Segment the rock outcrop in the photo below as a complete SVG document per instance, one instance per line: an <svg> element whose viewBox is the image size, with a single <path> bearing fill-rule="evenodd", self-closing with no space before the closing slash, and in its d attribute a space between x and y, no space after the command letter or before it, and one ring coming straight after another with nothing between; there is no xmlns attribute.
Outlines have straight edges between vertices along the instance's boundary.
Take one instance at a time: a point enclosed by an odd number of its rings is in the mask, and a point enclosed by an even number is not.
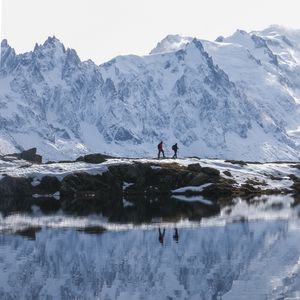
<svg viewBox="0 0 300 300"><path fill-rule="evenodd" d="M41 164L42 162L42 156L38 154L37 153L37 148L30 148L32 149L25 150L20 153L15 153L3 156L5 160L5 157L14 157L18 159L22 159L32 163Z"/></svg>
<svg viewBox="0 0 300 300"><path fill-rule="evenodd" d="M251 197L263 194L291 193L292 188L298 194L300 178L294 175L290 175L291 188L273 188L263 181L269 179L278 181L288 179L284 177L264 174L264 179L253 177L238 183L234 174L236 166L232 167L231 171L214 168L212 164L193 163L184 165L169 161L161 163L149 160L120 160L119 164L116 160L109 161L109 157L99 154L94 154L79 158L76 162L47 164L40 166L41 174L37 173L35 166L31 175L14 177L3 173L0 182L0 210L5 213L9 213L13 211L30 211L33 205L37 205L46 213L61 209L68 213L83 215L93 213L105 215L110 221L125 222L141 222L150 221L155 218L173 219L188 218L193 220L217 213L222 206L232 202L235 197ZM61 168L60 176L42 174L51 167L53 171ZM84 171L87 166L93 169L98 168L101 173ZM64 174L63 165L68 170L72 167L74 171ZM243 163L238 163L240 169L249 167ZM26 165L20 165L19 169L30 167ZM232 162L228 162L228 166L232 166Z"/></svg>

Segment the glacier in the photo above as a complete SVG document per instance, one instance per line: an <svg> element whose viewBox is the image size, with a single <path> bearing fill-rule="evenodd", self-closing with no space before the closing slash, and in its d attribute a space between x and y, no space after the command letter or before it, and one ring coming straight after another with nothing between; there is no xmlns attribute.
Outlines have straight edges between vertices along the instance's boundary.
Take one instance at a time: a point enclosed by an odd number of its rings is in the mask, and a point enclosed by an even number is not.
<svg viewBox="0 0 300 300"><path fill-rule="evenodd" d="M0 82L0 154L16 152L27 148L36 147L46 160L73 159L85 153L99 152L128 157L153 157L156 153L156 146L160 139L164 141L167 154L171 155L171 144L179 142L179 156L192 156L263 161L299 160L300 127L299 114L300 93L299 89L300 31L273 25L264 30L249 32L238 30L231 36L217 38L215 42L177 35L168 35L148 55L142 56L131 55L119 56L99 66L90 60L81 61L75 50L67 48L55 37L50 37L41 45L36 44L32 52L17 54L5 39L1 43Z"/></svg>

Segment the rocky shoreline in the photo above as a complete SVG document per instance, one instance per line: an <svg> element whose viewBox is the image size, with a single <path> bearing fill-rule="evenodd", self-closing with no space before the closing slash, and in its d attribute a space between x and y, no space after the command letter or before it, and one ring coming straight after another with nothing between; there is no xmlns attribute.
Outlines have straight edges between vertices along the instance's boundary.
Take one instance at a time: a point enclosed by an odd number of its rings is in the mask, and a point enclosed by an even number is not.
<svg viewBox="0 0 300 300"><path fill-rule="evenodd" d="M80 157L76 161L52 162L42 164L39 156L35 159L36 151L30 150L32 155L12 155L0 158L0 209L2 213L7 214L14 212L26 212L36 208L41 209L43 213L51 213L62 210L66 213L79 215L102 214L110 221L119 222L150 222L154 219L175 220L182 218L187 218L191 220L198 220L205 216L217 214L221 208L232 203L233 199L240 197L250 199L254 196L276 194L293 194L297 199L300 191L300 164L283 162L266 164L237 161L210 160L195 158L189 158L174 160L134 159L114 158L100 154L94 154Z"/></svg>

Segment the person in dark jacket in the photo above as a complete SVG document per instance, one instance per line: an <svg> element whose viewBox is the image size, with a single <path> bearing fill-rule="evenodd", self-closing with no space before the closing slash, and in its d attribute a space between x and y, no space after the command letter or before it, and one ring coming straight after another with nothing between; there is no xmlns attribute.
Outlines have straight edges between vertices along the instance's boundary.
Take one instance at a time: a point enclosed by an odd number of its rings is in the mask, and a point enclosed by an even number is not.
<svg viewBox="0 0 300 300"><path fill-rule="evenodd" d="M178 229L176 227L174 230L173 240L177 243L178 243L179 239Z"/></svg>
<svg viewBox="0 0 300 300"><path fill-rule="evenodd" d="M165 229L163 229L162 233L160 227L159 229L159 241L163 246L164 241L165 231Z"/></svg>
<svg viewBox="0 0 300 300"><path fill-rule="evenodd" d="M165 156L163 148L163 141L161 141L158 145L158 159L160 159L160 154L162 153L164 159L165 157Z"/></svg>
<svg viewBox="0 0 300 300"><path fill-rule="evenodd" d="M172 147L172 149L174 152L174 154L172 158L175 159L177 159L177 155L178 147L176 142Z"/></svg>

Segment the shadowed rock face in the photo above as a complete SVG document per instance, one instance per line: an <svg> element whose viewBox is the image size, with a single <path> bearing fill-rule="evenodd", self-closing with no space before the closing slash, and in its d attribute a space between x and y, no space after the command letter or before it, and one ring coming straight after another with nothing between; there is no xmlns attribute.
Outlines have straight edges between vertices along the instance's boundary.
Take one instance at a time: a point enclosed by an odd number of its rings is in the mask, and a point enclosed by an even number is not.
<svg viewBox="0 0 300 300"><path fill-rule="evenodd" d="M36 148L33 148L23 151L20 153L9 154L8 156L12 156L18 158L18 159L22 159L27 161L33 163L41 164L42 162L42 156L37 154L37 150Z"/></svg>
<svg viewBox="0 0 300 300"><path fill-rule="evenodd" d="M35 163L42 163L42 156L37 154L36 155L37 149L35 148L33 148L26 151L21 152L20 157L22 159Z"/></svg>

